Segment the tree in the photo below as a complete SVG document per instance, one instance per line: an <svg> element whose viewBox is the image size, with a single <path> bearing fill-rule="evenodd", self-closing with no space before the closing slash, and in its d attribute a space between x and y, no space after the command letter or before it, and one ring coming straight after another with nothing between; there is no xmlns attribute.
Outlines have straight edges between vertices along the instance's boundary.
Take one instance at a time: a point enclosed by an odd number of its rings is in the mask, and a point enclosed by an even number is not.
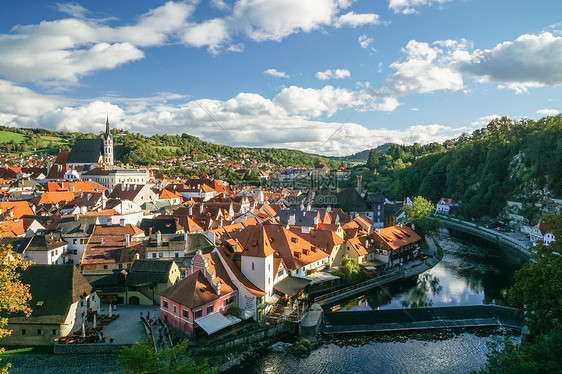
<svg viewBox="0 0 562 374"><path fill-rule="evenodd" d="M435 206L428 200L420 196L415 196L412 201L412 205L404 205L403 209L407 216L408 222L414 225L415 229L420 231L424 233L430 232L436 230L438 226L436 221L429 216L435 211Z"/></svg>
<svg viewBox="0 0 562 374"><path fill-rule="evenodd" d="M510 304L518 309L523 315L525 325L529 327L531 334L531 340L515 346L508 337L502 342L495 342L491 345L486 364L479 374L510 373L562 373L562 239L547 245L537 245L534 249L532 256L536 262L524 265L515 275L515 283L508 293ZM547 216L545 220L551 224L551 229L557 238L562 238L562 216Z"/></svg>
<svg viewBox="0 0 562 374"><path fill-rule="evenodd" d="M147 342L143 343L136 343L130 347L124 347L118 360L119 365L123 367L123 372L127 374L150 373L192 374L214 374L217 372L216 368L211 367L206 358L202 363L196 364L191 355L189 354L187 341L186 339L172 348L155 352L151 344Z"/></svg>
<svg viewBox="0 0 562 374"><path fill-rule="evenodd" d="M544 220L550 224L551 230L558 240L548 245L537 245L534 249L532 257L536 262L528 264L516 272L514 285L509 292L509 301L511 305L524 313L524 319L532 335L543 335L557 329L562 334L562 216L547 216Z"/></svg>
<svg viewBox="0 0 562 374"><path fill-rule="evenodd" d="M346 283L349 283L353 281L358 277L360 269L358 264L352 259L345 254L342 259L341 263L336 274L338 276Z"/></svg>
<svg viewBox="0 0 562 374"><path fill-rule="evenodd" d="M30 315L32 311L27 304L31 297L29 290L29 285L22 284L19 279L19 275L21 271L26 269L33 263L29 261L24 261L21 255L13 252L11 245L0 247L0 313L8 313L23 312L26 316ZM0 338L10 335L12 331L5 328L8 322L8 318L0 317ZM5 366L7 367L0 368L0 373L5 374L10 365ZM0 353L5 350L0 347Z"/></svg>

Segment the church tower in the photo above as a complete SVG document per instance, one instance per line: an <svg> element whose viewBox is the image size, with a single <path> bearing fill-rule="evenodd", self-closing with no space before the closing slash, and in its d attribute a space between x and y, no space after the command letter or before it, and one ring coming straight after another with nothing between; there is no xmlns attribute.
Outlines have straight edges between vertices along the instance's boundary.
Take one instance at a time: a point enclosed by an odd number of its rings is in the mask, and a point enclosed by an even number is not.
<svg viewBox="0 0 562 374"><path fill-rule="evenodd" d="M104 143L104 149L103 160L105 165L113 165L114 163L114 157L113 150L114 150L112 137L110 132L109 123L108 117L107 116L106 125L106 130L103 143Z"/></svg>

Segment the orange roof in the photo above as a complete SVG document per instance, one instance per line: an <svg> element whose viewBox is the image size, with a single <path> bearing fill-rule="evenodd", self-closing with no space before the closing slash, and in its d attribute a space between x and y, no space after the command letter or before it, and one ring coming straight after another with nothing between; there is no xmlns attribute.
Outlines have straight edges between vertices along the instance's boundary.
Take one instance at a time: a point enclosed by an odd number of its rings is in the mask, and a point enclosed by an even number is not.
<svg viewBox="0 0 562 374"><path fill-rule="evenodd" d="M34 214L29 204L25 201L14 201L12 202L0 202L0 214L3 214L15 219L20 218L25 215L32 215ZM6 213L11 212L8 214Z"/></svg>
<svg viewBox="0 0 562 374"><path fill-rule="evenodd" d="M25 234L24 222L22 218L17 220L13 220L0 222L0 237L16 237L21 236Z"/></svg>
<svg viewBox="0 0 562 374"><path fill-rule="evenodd" d="M244 249L243 255L255 257L267 257L271 255L275 252L271 245L270 240L263 226L248 226L236 235L236 238Z"/></svg>
<svg viewBox="0 0 562 374"><path fill-rule="evenodd" d="M206 193L209 193L214 192L216 191L212 188L204 184L204 185L201 186L201 190Z"/></svg>
<svg viewBox="0 0 562 374"><path fill-rule="evenodd" d="M414 231L409 227L405 225L396 225L381 229L378 231L374 231L371 235L375 237L379 238L392 249L395 250L409 244L414 243L422 239L415 231Z"/></svg>
<svg viewBox="0 0 562 374"><path fill-rule="evenodd" d="M171 199L175 198L182 197L182 195L174 191L166 190L168 189L163 189L160 193L159 199Z"/></svg>
<svg viewBox="0 0 562 374"><path fill-rule="evenodd" d="M361 241L362 237L355 237L347 240L348 244L356 251L359 256L363 256L368 254L368 252L364 245L365 244Z"/></svg>
<svg viewBox="0 0 562 374"><path fill-rule="evenodd" d="M187 227L186 227L188 232L193 233L191 232L203 231L203 228L194 221L190 216L186 216Z"/></svg>
<svg viewBox="0 0 562 374"><path fill-rule="evenodd" d="M45 192L41 195L40 195L38 199L35 198L32 200L36 206L43 204L57 204L62 202L66 203L75 199L75 193L67 191L62 192Z"/></svg>

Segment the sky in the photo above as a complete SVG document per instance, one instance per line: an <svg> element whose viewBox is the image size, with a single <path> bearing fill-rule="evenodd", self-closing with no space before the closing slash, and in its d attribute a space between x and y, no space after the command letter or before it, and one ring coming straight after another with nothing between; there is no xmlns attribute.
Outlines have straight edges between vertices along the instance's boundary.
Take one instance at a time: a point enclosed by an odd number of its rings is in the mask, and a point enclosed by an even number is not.
<svg viewBox="0 0 562 374"><path fill-rule="evenodd" d="M5 0L0 11L0 125L98 133L103 131L107 115L112 127L145 134L190 134L210 142L235 146L290 148L323 155L346 156L390 141L402 144L440 142L487 125L494 117L537 119L562 112L562 0L312 0L104 1L59 2L20 0Z"/></svg>

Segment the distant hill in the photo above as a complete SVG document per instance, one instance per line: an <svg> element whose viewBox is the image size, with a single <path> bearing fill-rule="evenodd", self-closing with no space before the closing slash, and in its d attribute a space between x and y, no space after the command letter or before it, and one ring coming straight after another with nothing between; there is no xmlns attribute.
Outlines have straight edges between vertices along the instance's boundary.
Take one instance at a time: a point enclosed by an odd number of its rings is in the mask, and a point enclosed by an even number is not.
<svg viewBox="0 0 562 374"><path fill-rule="evenodd" d="M337 157L333 157L333 159L338 160L350 162L366 162L372 149L367 149L349 156ZM385 143L373 149L376 151L381 151L385 154L389 148L393 143Z"/></svg>
<svg viewBox="0 0 562 374"><path fill-rule="evenodd" d="M341 164L341 160L295 150L274 148L255 148L233 147L205 142L198 138L187 134L177 135L159 135L147 136L118 129L112 129L116 151L116 158L125 163L141 165L152 165L161 160L165 160L184 155L191 155L195 161L201 161L203 165L209 155L220 155L228 157L234 161L239 160L241 154L246 154L248 159L254 159L258 162L268 162L286 166L293 166L314 167L319 161L330 167L336 167ZM61 151L68 151L78 138L100 138L102 134L55 131L43 129L13 128L0 126L0 153L11 155L38 153L46 153L55 154ZM247 167L251 165L241 165Z"/></svg>

